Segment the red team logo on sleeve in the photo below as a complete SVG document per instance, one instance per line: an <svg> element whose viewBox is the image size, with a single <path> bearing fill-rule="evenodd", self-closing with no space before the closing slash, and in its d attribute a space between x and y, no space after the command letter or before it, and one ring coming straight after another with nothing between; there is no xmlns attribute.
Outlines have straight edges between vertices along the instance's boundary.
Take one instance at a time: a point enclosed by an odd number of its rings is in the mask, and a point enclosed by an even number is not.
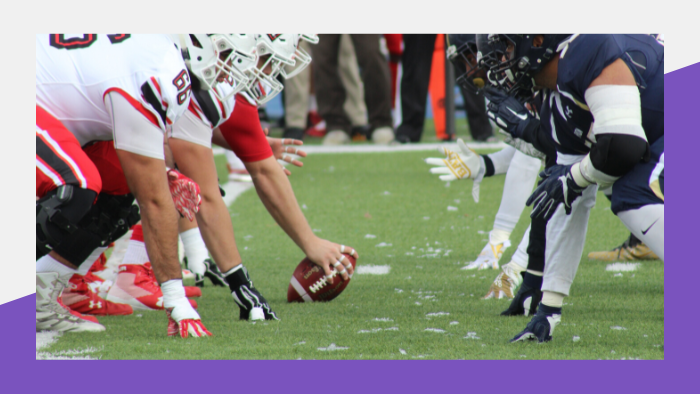
<svg viewBox="0 0 700 394"><path fill-rule="evenodd" d="M174 86L176 87L179 93L177 97L179 105L182 105L186 100L191 91L190 76L184 68L173 81Z"/></svg>

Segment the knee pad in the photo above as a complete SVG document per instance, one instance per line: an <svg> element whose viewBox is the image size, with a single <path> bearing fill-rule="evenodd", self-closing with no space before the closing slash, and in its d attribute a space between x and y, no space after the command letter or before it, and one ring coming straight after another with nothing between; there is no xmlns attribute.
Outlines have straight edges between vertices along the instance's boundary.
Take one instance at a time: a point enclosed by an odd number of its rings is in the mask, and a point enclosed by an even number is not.
<svg viewBox="0 0 700 394"><path fill-rule="evenodd" d="M115 196L101 193L96 201L76 224L71 223L64 237L59 240L51 240L55 243L48 246L61 256L76 266L80 266L97 247L106 246L122 236L135 224L140 220L138 207L133 204L135 198L131 195Z"/></svg>
<svg viewBox="0 0 700 394"><path fill-rule="evenodd" d="M120 195L112 195L101 193L98 198L97 202L80 223L81 227L101 236L106 243L103 246L115 241L128 232L129 229L140 221L140 215L138 206L133 205L135 199L132 194Z"/></svg>
<svg viewBox="0 0 700 394"><path fill-rule="evenodd" d="M95 191L79 188L72 185L64 185L52 191L36 202L36 259L40 258L78 230L78 224L91 209L97 195Z"/></svg>

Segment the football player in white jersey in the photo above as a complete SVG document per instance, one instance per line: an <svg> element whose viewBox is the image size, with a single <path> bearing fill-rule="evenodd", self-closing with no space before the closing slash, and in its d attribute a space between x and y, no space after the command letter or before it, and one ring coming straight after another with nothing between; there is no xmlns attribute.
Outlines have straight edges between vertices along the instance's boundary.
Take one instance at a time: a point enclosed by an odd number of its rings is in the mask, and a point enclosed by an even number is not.
<svg viewBox="0 0 700 394"><path fill-rule="evenodd" d="M163 302L169 317L168 335L193 336L210 335L185 296L177 253L177 219L173 207L188 217L197 210L199 195L195 184L172 170L166 177L163 147L164 132L187 110L193 84L182 57L197 52L189 60L197 65L193 75L201 84L213 87L218 82L237 77L226 51L231 46L223 35L201 35L200 48L181 48L166 35L89 34L71 37L60 34L36 36L36 81L37 123L36 127L37 207L37 330L82 331L103 331L103 326L70 315L61 304L60 295L67 279L75 273L84 274L109 243L125 233L139 218L139 211L132 205L134 197L138 200L148 254L163 292ZM94 141L113 141L112 154L104 154L105 143L100 144L100 157L91 158L88 151ZM97 158L106 163L95 164Z"/></svg>
<svg viewBox="0 0 700 394"><path fill-rule="evenodd" d="M249 46L258 56L257 62L246 69L249 79L244 93L232 97L225 92L238 87L220 83L212 92L193 88L193 98L188 111L174 126L168 142L175 162L180 170L199 184L202 195L202 204L197 216L201 234L236 302L240 306L240 319L278 319L266 300L253 285L236 246L233 229L226 206L221 199L211 146L213 137L216 144L232 150L241 158L252 177L259 196L272 216L310 259L322 267L327 275L331 277L333 266L345 280L353 271L352 265L341 253L346 252L358 257L354 249L319 238L312 231L299 207L287 177L276 161L280 154L296 152L295 148L282 146L291 141L267 140L261 127L256 106L268 101L283 89L276 79L278 74L293 75L311 60L302 56L303 65L297 65L295 59L300 59L297 47L300 39L314 40L312 35L285 34L259 34L254 36L237 34L231 40L239 42L241 47ZM294 67L288 74L285 70L285 66ZM228 96L227 100L220 100L219 96Z"/></svg>

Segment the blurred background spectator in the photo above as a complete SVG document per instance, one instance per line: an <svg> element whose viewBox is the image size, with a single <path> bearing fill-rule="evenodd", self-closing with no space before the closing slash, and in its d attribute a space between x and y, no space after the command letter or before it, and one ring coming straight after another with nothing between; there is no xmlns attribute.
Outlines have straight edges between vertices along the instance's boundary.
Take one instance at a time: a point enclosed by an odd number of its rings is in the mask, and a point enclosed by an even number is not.
<svg viewBox="0 0 700 394"><path fill-rule="evenodd" d="M319 42L314 48L313 62L314 66L313 76L318 106L319 114L326 122L327 132L322 143L329 145L336 145L348 143L351 139L352 122L343 108L347 94L346 90L340 78L339 67L339 59L341 35L337 34L319 34ZM350 38L353 44L364 88L364 100L367 109L368 123L370 128L368 137L377 144L387 144L394 139L391 114L391 91L389 67L386 59L380 50L380 34L350 34Z"/></svg>
<svg viewBox="0 0 700 394"><path fill-rule="evenodd" d="M462 91L452 80L460 71L451 72L452 64L446 60L446 44L442 34L421 34L343 35L320 35L319 45L312 45L303 39L300 44L313 58L312 64L296 77L284 81L285 87L281 95L268 103L266 108L260 108L261 120L270 122L272 135L299 139L311 137L310 143L315 143L319 137L327 144L337 144L372 139L372 132L381 128L385 131L381 143L391 142L394 137L394 126L396 130L395 141L403 143L455 139L451 132L475 141L494 141L494 127L486 115L484 98L469 91ZM454 100L456 113L450 112L449 100ZM367 90L366 78L373 79ZM362 66L362 61L375 67ZM374 140L383 133L374 133ZM358 56L371 57L361 61ZM422 135L427 129L430 135ZM359 56L356 46L361 48Z"/></svg>
<svg viewBox="0 0 700 394"><path fill-rule="evenodd" d="M420 142L425 124L427 100L432 74L434 82L436 74L444 78L444 70L432 70L434 59L434 54L436 47L436 41L439 39L441 62L435 62L445 68L444 55L443 35L431 34L403 34L403 53L401 57L401 78L399 94L400 110L400 118L397 117L396 141L400 143ZM493 136L493 131L486 112L483 96L462 91L463 103L473 141L484 141ZM454 137L444 134L444 121L441 126L443 130L438 130L439 139L452 139ZM433 100L436 104L433 108L439 108L439 100ZM439 89L431 89L433 93L437 93ZM436 130L438 122L436 118Z"/></svg>
<svg viewBox="0 0 700 394"><path fill-rule="evenodd" d="M285 109L285 129L282 137L287 138L302 139L305 134L314 137L325 137L327 128L324 119L319 115L312 75L316 63L314 60L310 66L293 78L285 81L284 99ZM343 108L351 123L351 135L364 137L367 133L367 111L364 101L364 88L359 73L355 51L349 36L345 34L340 37L340 45L338 65L339 69L339 76L346 91L346 97ZM314 57L314 46L303 40L299 43L305 51Z"/></svg>

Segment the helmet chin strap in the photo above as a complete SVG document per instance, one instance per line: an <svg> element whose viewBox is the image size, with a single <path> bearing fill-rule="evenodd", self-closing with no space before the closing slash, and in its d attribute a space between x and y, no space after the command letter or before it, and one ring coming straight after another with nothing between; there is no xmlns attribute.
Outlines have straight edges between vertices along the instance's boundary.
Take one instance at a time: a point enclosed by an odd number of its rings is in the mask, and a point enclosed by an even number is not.
<svg viewBox="0 0 700 394"><path fill-rule="evenodd" d="M185 39L184 35L183 34L179 34L177 35L180 43L180 47L182 51L187 51L188 49Z"/></svg>

